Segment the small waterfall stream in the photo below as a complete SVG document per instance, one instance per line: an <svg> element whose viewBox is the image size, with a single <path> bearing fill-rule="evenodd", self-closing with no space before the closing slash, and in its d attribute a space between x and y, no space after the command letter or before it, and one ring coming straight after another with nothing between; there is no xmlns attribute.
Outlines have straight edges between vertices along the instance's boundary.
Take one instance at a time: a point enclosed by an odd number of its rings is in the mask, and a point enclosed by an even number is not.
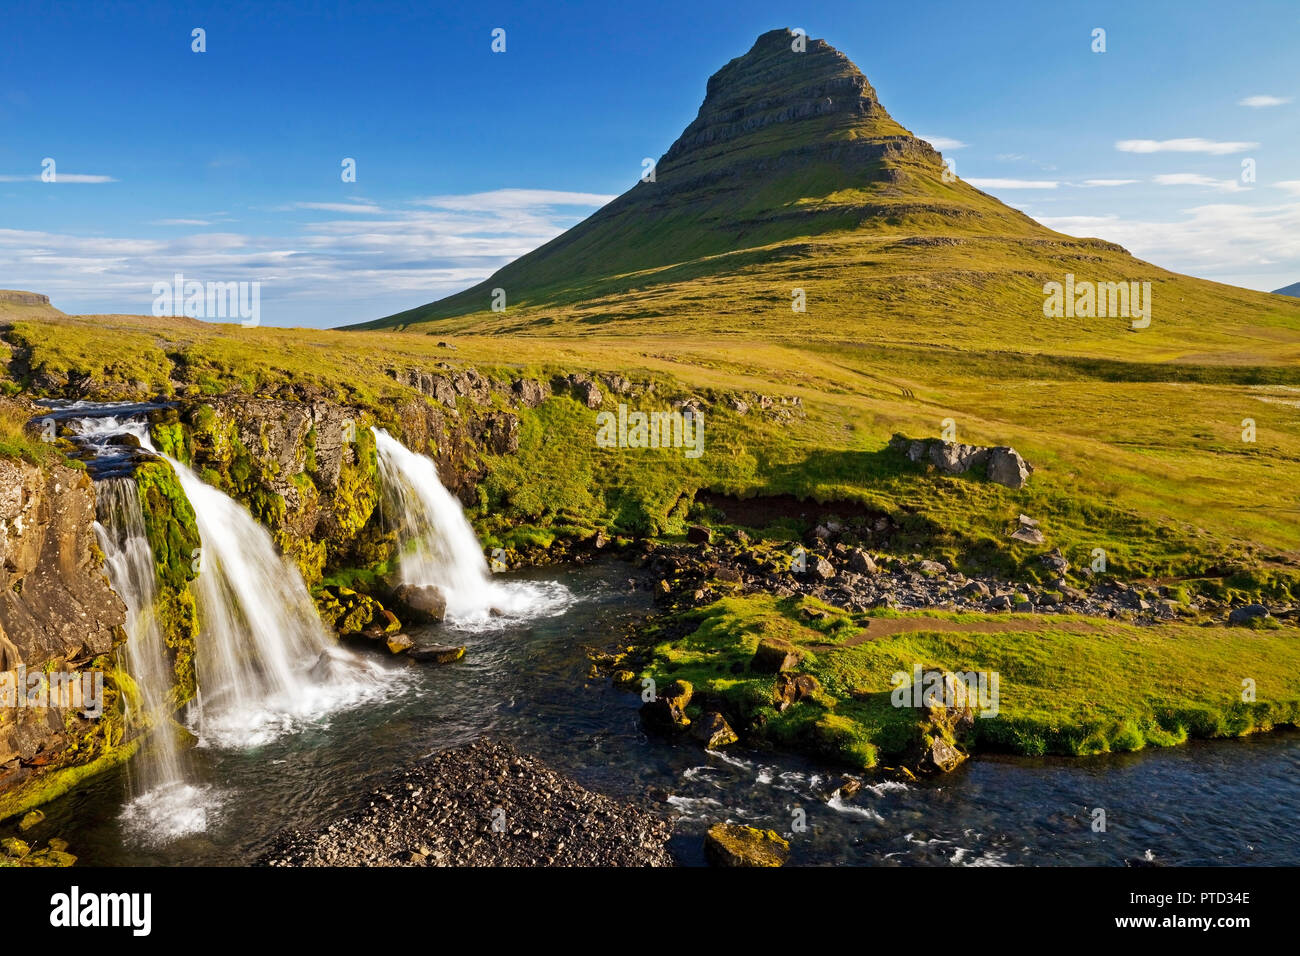
<svg viewBox="0 0 1300 956"><path fill-rule="evenodd" d="M150 842L163 842L206 829L209 811L216 802L211 788L191 786L189 761L178 740L179 727L174 722L168 700L174 676L169 663L165 639L155 617L156 580L153 555L147 537L136 485L132 479L115 477L99 481L96 491L98 518L95 528L110 582L127 607L127 641L118 651L119 664L134 680L139 693L137 709L128 704L127 719L138 726L150 720L154 726L143 755L129 764L127 770L132 800L125 810L125 825Z"/></svg>
<svg viewBox="0 0 1300 956"><path fill-rule="evenodd" d="M453 626L476 630L493 626L493 620L561 614L573 599L567 588L557 582L499 582L494 580L479 542L458 500L443 486L432 458L413 452L382 429L372 429L376 439L380 478L385 498L385 519L397 530L400 550L399 573L403 584L437 587L446 599L446 621Z"/></svg>
<svg viewBox="0 0 1300 956"><path fill-rule="evenodd" d="M129 770L132 798L121 815L124 826L142 843L157 844L205 830L222 797L210 787L191 786L190 761L179 745L168 702L174 678L165 639L155 619L156 573L143 515L130 463L133 445L169 461L195 513L201 544L199 574L193 582L200 626L196 658L198 692L188 708L187 723L203 747L254 749L284 734L323 725L331 714L388 696L405 682L402 674L332 644L297 568L277 552L268 532L237 502L205 482L183 464L156 452L150 440L144 405L120 408L78 402L61 413L73 426L77 442L93 456L89 466L97 485L98 515L97 530L111 583L128 608L128 639L119 652L121 664L140 689L139 713L129 715L135 721L153 720L156 729Z"/></svg>
<svg viewBox="0 0 1300 956"><path fill-rule="evenodd" d="M237 502L206 483L182 463L167 457L195 513L202 546L199 575L194 583L202 631L197 680L203 691L203 706L197 725L201 746L248 747L261 745L284 733L293 732L331 712L361 703L383 692L388 674L382 667L332 644L297 568L277 552L269 533Z"/></svg>

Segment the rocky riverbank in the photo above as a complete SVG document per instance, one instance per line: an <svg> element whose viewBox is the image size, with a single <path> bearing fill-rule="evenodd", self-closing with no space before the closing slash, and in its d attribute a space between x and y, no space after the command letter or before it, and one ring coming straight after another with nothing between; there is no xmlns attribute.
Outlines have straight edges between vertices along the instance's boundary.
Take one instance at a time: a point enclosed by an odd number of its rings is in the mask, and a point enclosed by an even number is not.
<svg viewBox="0 0 1300 956"><path fill-rule="evenodd" d="M993 575L967 574L919 554L901 555L862 547L860 537L841 524L818 525L802 542L752 542L742 530L721 534L702 527L691 527L687 544L642 541L640 563L658 577L656 587L659 604L677 608L704 606L726 594L804 595L853 613L874 610L910 611L925 610L1077 614L1144 623L1192 619L1223 621L1236 626L1275 617L1283 621L1296 619L1300 610L1288 600L1268 603L1216 600L1175 584L1130 583L1093 572L1089 567L1074 569L1059 549L1043 547L1037 559L1041 581L1009 580ZM1035 520L1022 515L1013 534L1038 529ZM888 519L879 519L883 532Z"/></svg>
<svg viewBox="0 0 1300 956"><path fill-rule="evenodd" d="M671 866L674 862L666 847L672 824L650 811L596 794L508 745L484 740L463 748L446 751L403 773L369 795L359 810L316 833L288 832L260 862L273 866Z"/></svg>

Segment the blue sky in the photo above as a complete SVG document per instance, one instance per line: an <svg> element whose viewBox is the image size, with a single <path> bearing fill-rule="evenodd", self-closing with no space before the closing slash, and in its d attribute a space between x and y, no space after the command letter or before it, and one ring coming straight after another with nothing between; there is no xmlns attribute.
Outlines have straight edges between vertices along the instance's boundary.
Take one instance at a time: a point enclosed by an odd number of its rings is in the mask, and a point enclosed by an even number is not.
<svg viewBox="0 0 1300 956"><path fill-rule="evenodd" d="M5 13L6 56L0 62L0 287L46 291L64 311L149 312L153 285L179 272L202 281L259 280L265 324L330 326L384 315L461 289L563 230L636 181L643 157L659 157L696 113L709 75L771 28L798 27L833 44L859 64L896 120L942 149L960 176L1064 233L1103 236L1167 268L1264 290L1300 281L1300 12L1295 2L1177 3L717 3L668 1L652 3L13 4ZM506 52L491 52L492 29L506 29ZM356 159L356 183L341 181L341 162ZM195 27L206 30L206 53L190 50ZM1106 53L1091 51L1097 27L1106 30ZM55 160L55 182L40 181L45 158ZM1242 160L1254 160L1255 182L1242 182Z"/></svg>

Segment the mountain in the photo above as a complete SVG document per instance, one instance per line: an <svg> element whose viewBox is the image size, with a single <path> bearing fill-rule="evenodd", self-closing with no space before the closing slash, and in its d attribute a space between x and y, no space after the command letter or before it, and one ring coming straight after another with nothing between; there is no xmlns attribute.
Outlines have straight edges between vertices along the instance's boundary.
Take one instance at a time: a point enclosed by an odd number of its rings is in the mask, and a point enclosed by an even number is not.
<svg viewBox="0 0 1300 956"><path fill-rule="evenodd" d="M1012 346L1024 350L1160 359L1217 354L1227 361L1248 361L1259 345L1300 356L1299 310L1265 294L1168 273L1103 240L1063 236L946 172L941 155L890 117L862 71L825 41L808 39L805 53L792 50L794 34L775 29L711 77L698 115L655 166L653 181L642 181L576 226L461 294L354 327L448 333L729 335L888 342L901 337L962 347ZM1152 324L1135 336L1128 317L1044 316L1045 282L1067 282L1066 275L1097 283L1151 282ZM492 312L493 289L505 290L506 311ZM801 289L807 311L793 311Z"/></svg>
<svg viewBox="0 0 1300 956"><path fill-rule="evenodd" d="M1295 297L1300 297L1300 282L1297 282L1290 285L1273 291L1273 294L1285 295Z"/></svg>

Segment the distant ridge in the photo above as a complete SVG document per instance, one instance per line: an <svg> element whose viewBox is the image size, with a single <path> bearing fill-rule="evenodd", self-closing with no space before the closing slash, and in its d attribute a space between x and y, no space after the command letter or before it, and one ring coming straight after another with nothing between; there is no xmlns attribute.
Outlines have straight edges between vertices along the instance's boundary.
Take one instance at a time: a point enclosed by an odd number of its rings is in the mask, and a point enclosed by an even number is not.
<svg viewBox="0 0 1300 956"><path fill-rule="evenodd" d="M1285 295L1295 297L1300 297L1300 282L1297 282L1282 288L1274 290L1273 294Z"/></svg>

